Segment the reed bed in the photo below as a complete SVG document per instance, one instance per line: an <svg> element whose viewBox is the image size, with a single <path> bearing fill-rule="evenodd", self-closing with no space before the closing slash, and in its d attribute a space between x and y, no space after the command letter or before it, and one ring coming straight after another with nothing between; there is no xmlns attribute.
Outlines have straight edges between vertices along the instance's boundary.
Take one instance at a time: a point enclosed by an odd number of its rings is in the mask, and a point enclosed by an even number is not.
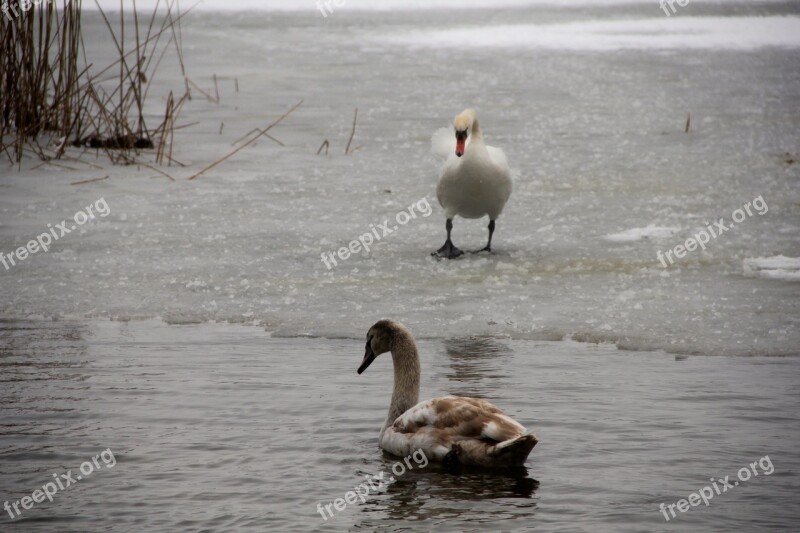
<svg viewBox="0 0 800 533"><path fill-rule="evenodd" d="M120 12L112 19L96 5L108 31L115 60L98 68L87 56L81 24L82 0L45 0L33 5L23 0L3 0L9 3L0 21L0 150L13 162L18 164L27 156L34 155L44 161L63 158L69 146L105 153L113 163L130 164L142 150L154 150L155 163L171 162L173 134L178 115L189 97L188 90L177 99L171 92L166 98L166 108L163 113L146 113L150 85L167 51L176 54L184 84L188 87L181 44L180 20L187 12L181 13L176 0L160 1L147 17L142 17L134 1L128 4L133 8L126 12L120 0ZM148 117L156 117L153 125Z"/></svg>

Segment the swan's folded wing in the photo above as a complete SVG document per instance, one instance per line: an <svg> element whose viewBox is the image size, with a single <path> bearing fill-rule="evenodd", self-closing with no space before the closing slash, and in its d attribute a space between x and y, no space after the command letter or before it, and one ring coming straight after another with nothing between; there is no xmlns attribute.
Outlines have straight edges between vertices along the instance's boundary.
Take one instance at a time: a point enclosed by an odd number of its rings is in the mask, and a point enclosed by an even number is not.
<svg viewBox="0 0 800 533"><path fill-rule="evenodd" d="M455 136L452 128L441 128L432 135L431 144L432 152L438 157L442 159L447 159L451 154L455 154L456 144Z"/></svg>
<svg viewBox="0 0 800 533"><path fill-rule="evenodd" d="M507 158L503 150L499 148L492 146L486 146L487 150L492 161L496 165L510 176L510 169Z"/></svg>
<svg viewBox="0 0 800 533"><path fill-rule="evenodd" d="M521 425L503 413L499 408L484 400L473 398L447 396L426 401L416 405L395 420L392 429L399 433L415 433L427 430L435 430L454 437L484 439L500 442L526 435L526 429Z"/></svg>

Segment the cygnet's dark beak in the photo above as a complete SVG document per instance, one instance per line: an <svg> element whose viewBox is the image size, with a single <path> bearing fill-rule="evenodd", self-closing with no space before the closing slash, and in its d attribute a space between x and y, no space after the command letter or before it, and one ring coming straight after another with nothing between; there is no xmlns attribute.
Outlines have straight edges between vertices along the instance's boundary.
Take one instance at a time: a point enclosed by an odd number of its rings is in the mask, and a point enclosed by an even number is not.
<svg viewBox="0 0 800 533"><path fill-rule="evenodd" d="M359 375L374 361L377 356L373 351L370 344L370 340L368 340L366 344L365 355L363 360L360 366L357 371Z"/></svg>

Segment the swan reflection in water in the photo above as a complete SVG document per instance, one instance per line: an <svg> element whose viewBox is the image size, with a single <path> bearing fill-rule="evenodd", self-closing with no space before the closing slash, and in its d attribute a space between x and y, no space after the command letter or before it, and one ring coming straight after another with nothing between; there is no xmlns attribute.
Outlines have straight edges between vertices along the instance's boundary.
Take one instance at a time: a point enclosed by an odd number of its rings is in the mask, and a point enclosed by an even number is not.
<svg viewBox="0 0 800 533"><path fill-rule="evenodd" d="M505 343L490 337L475 336L469 337L448 339L444 341L446 355L450 360L449 366L451 371L443 373L444 377L455 385L447 391L454 395L485 397L491 397L493 391L502 390L504 381L510 377L500 359L509 357L512 353L512 349Z"/></svg>
<svg viewBox="0 0 800 533"><path fill-rule="evenodd" d="M359 506L362 517L356 529L363 527L369 529L382 519L412 521L458 517L462 520L469 519L473 512L476 518L485 522L487 515L506 518L515 513L531 518L534 514L537 506L536 492L540 483L530 475L527 467L488 470L484 468L461 466L458 471L449 470L440 464L431 462L425 468L408 470L377 493L370 494L367 501ZM384 453L383 471L389 474L397 458ZM497 500L515 499L513 503L508 502L498 505Z"/></svg>

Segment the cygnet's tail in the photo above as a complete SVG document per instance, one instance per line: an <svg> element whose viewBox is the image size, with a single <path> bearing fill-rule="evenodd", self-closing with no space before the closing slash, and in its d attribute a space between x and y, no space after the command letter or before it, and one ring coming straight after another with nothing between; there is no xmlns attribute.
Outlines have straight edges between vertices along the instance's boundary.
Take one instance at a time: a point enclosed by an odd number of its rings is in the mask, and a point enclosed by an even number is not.
<svg viewBox="0 0 800 533"><path fill-rule="evenodd" d="M531 451L538 442L534 434L528 434L495 444L490 444L480 440L470 439L454 443L452 449L459 463L469 465L475 465L496 468L503 468L523 466Z"/></svg>
<svg viewBox="0 0 800 533"><path fill-rule="evenodd" d="M497 461L504 466L523 466L533 448L534 448L538 441L534 434L531 433L512 440L506 441L501 443L496 446L496 451Z"/></svg>

